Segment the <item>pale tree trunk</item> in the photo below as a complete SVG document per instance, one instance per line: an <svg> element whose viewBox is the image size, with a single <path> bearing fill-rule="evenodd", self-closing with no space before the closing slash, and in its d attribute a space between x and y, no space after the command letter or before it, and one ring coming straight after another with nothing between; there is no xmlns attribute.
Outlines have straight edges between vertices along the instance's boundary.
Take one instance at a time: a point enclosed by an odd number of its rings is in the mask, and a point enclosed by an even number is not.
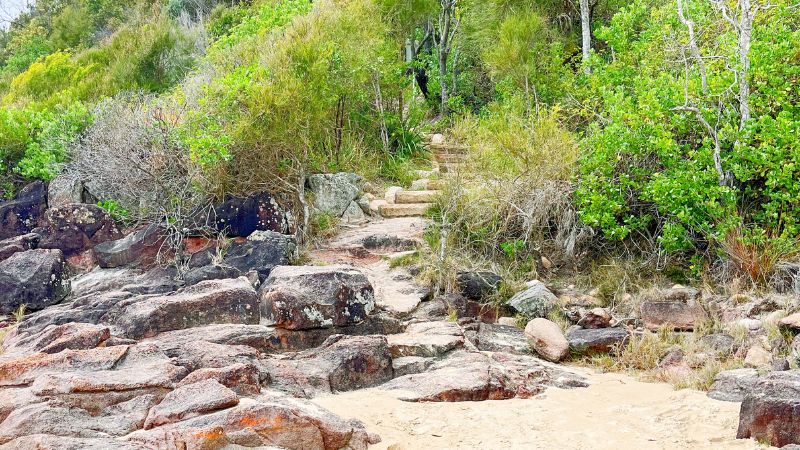
<svg viewBox="0 0 800 450"><path fill-rule="evenodd" d="M437 55L439 71L441 103L441 111L444 116L449 113L448 109L449 91L447 84L447 60L451 50L453 39L458 27L458 22L455 15L456 0L440 0L441 10L439 16L439 26L437 44Z"/></svg>
<svg viewBox="0 0 800 450"><path fill-rule="evenodd" d="M677 0L677 8L679 19L687 28L689 36L689 48L692 56L696 61L700 70L702 91L704 95L708 95L708 84L705 64L698 46L695 33L694 22L689 19L686 12L684 10L684 0Z"/></svg>
<svg viewBox="0 0 800 450"><path fill-rule="evenodd" d="M582 31L582 62L584 67L583 71L587 74L592 73L589 64L589 60L591 44L591 29L589 0L580 0L581 29Z"/></svg>
<svg viewBox="0 0 800 450"><path fill-rule="evenodd" d="M751 115L749 103L749 84L748 75L750 67L750 60L749 55L751 44L753 26L756 15L759 9L770 7L750 0L738 0L738 17L732 14L724 0L712 0L713 4L717 7L725 20L733 27L737 34L738 64L734 71L737 77L738 85L738 95L740 118L740 130L744 128Z"/></svg>

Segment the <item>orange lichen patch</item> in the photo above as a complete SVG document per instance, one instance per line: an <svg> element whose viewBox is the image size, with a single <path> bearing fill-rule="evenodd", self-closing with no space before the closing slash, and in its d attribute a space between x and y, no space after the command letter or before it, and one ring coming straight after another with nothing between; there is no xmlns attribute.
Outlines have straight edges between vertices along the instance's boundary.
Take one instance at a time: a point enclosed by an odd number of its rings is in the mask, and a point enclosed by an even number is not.
<svg viewBox="0 0 800 450"><path fill-rule="evenodd" d="M199 440L208 441L214 441L227 440L223 427L217 425L217 427L201 429L194 433L193 437Z"/></svg>
<svg viewBox="0 0 800 450"><path fill-rule="evenodd" d="M266 429L276 430L283 427L284 417L278 415L278 416L269 417L246 415L239 419L237 424L245 428Z"/></svg>

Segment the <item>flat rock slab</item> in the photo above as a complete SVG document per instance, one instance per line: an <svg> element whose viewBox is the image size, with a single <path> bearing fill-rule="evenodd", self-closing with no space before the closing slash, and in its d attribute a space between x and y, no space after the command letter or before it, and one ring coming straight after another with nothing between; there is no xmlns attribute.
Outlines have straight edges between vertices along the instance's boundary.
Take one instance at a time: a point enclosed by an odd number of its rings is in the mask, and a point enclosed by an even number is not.
<svg viewBox="0 0 800 450"><path fill-rule="evenodd" d="M159 404L150 409L144 424L144 428L148 429L198 416L209 412L234 406L240 402L236 393L213 379L207 379L198 382L184 385L179 387L167 394Z"/></svg>
<svg viewBox="0 0 800 450"><path fill-rule="evenodd" d="M529 356L495 353L486 354L477 352L458 351L451 354L444 359L433 364L426 372L399 377L381 386L382 389L401 391L399 399L407 401L431 401L440 402L496 400L518 397L526 398L540 393L549 386L564 387L577 387L586 385L582 377L564 370L557 366Z"/></svg>
<svg viewBox="0 0 800 450"><path fill-rule="evenodd" d="M395 358L412 356L425 357L436 357L458 348L463 348L465 340L460 327L455 322L441 321L435 322L425 322L410 324L407 328L405 333L389 335L387 338L392 356Z"/></svg>
<svg viewBox="0 0 800 450"><path fill-rule="evenodd" d="M693 299L689 299L685 301L680 300L646 301L642 303L640 313L646 328L652 331L656 331L661 327L666 325L676 330L692 330L700 324L708 320L708 315L699 302Z"/></svg>
<svg viewBox="0 0 800 450"><path fill-rule="evenodd" d="M161 332L188 328L217 323L257 324L260 320L257 295L248 281L244 277L235 279L205 281L171 295L143 298L136 298L121 302L102 319L103 322L112 323L118 335L134 339L152 336Z"/></svg>
<svg viewBox="0 0 800 450"><path fill-rule="evenodd" d="M483 351L502 352L518 354L533 354L532 350L524 334L523 330L515 326L496 324L491 324L480 322L475 330L465 331L464 334L479 350Z"/></svg>
<svg viewBox="0 0 800 450"><path fill-rule="evenodd" d="M128 350L128 346L114 346L110 347L87 350L65 350L55 354L35 353L18 357L0 362L0 386L16 386L29 384L48 373L74 371L99 371L111 369L125 356Z"/></svg>

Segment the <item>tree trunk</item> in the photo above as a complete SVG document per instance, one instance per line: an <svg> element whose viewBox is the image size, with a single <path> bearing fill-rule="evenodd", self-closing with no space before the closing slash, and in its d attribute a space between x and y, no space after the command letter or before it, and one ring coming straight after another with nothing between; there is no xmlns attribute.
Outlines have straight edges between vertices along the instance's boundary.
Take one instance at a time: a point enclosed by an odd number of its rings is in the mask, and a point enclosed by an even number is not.
<svg viewBox="0 0 800 450"><path fill-rule="evenodd" d="M756 11L751 11L751 7L750 0L739 0L741 19L738 36L738 41L740 72L738 78L738 82L740 110L740 129L743 129L746 123L750 119L749 96L749 85L748 76L750 65L749 51L750 51L753 22Z"/></svg>
<svg viewBox="0 0 800 450"><path fill-rule="evenodd" d="M591 32L590 13L589 0L580 0L581 27L582 31L582 62L584 67L583 69L586 74L592 73L589 64L589 54L591 46Z"/></svg>

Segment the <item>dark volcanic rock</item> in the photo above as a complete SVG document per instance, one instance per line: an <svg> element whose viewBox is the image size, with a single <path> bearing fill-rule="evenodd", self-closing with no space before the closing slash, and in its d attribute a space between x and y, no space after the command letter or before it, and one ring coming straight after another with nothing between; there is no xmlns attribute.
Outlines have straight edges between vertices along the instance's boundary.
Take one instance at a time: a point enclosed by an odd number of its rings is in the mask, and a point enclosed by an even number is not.
<svg viewBox="0 0 800 450"><path fill-rule="evenodd" d="M274 269L259 290L262 315L279 327L294 330L345 326L363 321L374 308L374 291L366 276L358 270L347 266L279 266Z"/></svg>
<svg viewBox="0 0 800 450"><path fill-rule="evenodd" d="M261 280L265 279L273 268L280 265L288 265L296 250L297 245L294 237L270 231L255 231L244 243L233 243L227 251L223 260L223 265L234 267L244 274L251 270L257 271Z"/></svg>
<svg viewBox="0 0 800 450"><path fill-rule="evenodd" d="M120 239L106 241L95 246L94 252L100 267L111 268L130 265L135 266L148 266L153 264L162 247L163 239L161 228L157 225L153 224L132 233Z"/></svg>
<svg viewBox="0 0 800 450"><path fill-rule="evenodd" d="M372 250L396 251L407 250L412 250L416 248L417 242L412 239L395 236L387 234L374 234L366 237L362 240L362 245L365 249Z"/></svg>
<svg viewBox="0 0 800 450"><path fill-rule="evenodd" d="M211 226L218 231L223 232L230 236L237 236L246 237L257 230L263 230L279 232L289 231L285 212L269 193L263 192L245 198L237 197L229 197L222 203L214 206L212 212L199 218L198 225L203 226Z"/></svg>
<svg viewBox="0 0 800 450"><path fill-rule="evenodd" d="M601 353L610 351L626 344L631 334L625 328L599 328L597 329L578 329L568 332L566 336L570 346L571 351L579 353Z"/></svg>
<svg viewBox="0 0 800 450"><path fill-rule="evenodd" d="M72 204L49 209L45 214L41 231L42 237L37 247L41 248L60 249L67 256L77 255L92 248L97 244L122 237L121 233L114 221L108 213L98 206L87 204Z"/></svg>
<svg viewBox="0 0 800 450"><path fill-rule="evenodd" d="M189 286L196 284L202 281L232 278L236 278L242 275L242 272L237 268L225 265L210 265L193 269L184 274L183 279L186 285Z"/></svg>
<svg viewBox="0 0 800 450"><path fill-rule="evenodd" d="M62 252L58 250L42 250L38 249L15 253L10 257L0 262L0 314L8 314L24 304L28 310L38 310L57 303L63 300L69 292L69 285L65 278L65 263Z"/></svg>
<svg viewBox="0 0 800 450"><path fill-rule="evenodd" d="M14 254L28 250L35 249L40 239L40 235L33 233L29 233L23 235L10 238L0 241L0 261L4 260Z"/></svg>
<svg viewBox="0 0 800 450"><path fill-rule="evenodd" d="M737 438L741 439L752 438L776 447L781 447L791 444L800 444L800 383L800 370L791 370L770 373L759 379L745 397L741 406Z"/></svg>
<svg viewBox="0 0 800 450"><path fill-rule="evenodd" d="M496 293L499 288L503 278L493 272L483 271L477 271L475 272L460 272L457 276L457 281L458 287L462 295L468 299L475 300L482 300L483 298Z"/></svg>
<svg viewBox="0 0 800 450"><path fill-rule="evenodd" d="M28 233L38 226L39 221L44 215L47 205L47 190L45 184L39 180L24 187L13 200L0 202L0 239L4 239Z"/></svg>
<svg viewBox="0 0 800 450"><path fill-rule="evenodd" d="M155 335L161 332L188 328L217 323L230 323L255 324L259 323L258 302L256 293L245 278L206 281L184 289L174 294L156 297L136 297L120 302L103 317L103 323L113 323L121 336L136 339Z"/></svg>

